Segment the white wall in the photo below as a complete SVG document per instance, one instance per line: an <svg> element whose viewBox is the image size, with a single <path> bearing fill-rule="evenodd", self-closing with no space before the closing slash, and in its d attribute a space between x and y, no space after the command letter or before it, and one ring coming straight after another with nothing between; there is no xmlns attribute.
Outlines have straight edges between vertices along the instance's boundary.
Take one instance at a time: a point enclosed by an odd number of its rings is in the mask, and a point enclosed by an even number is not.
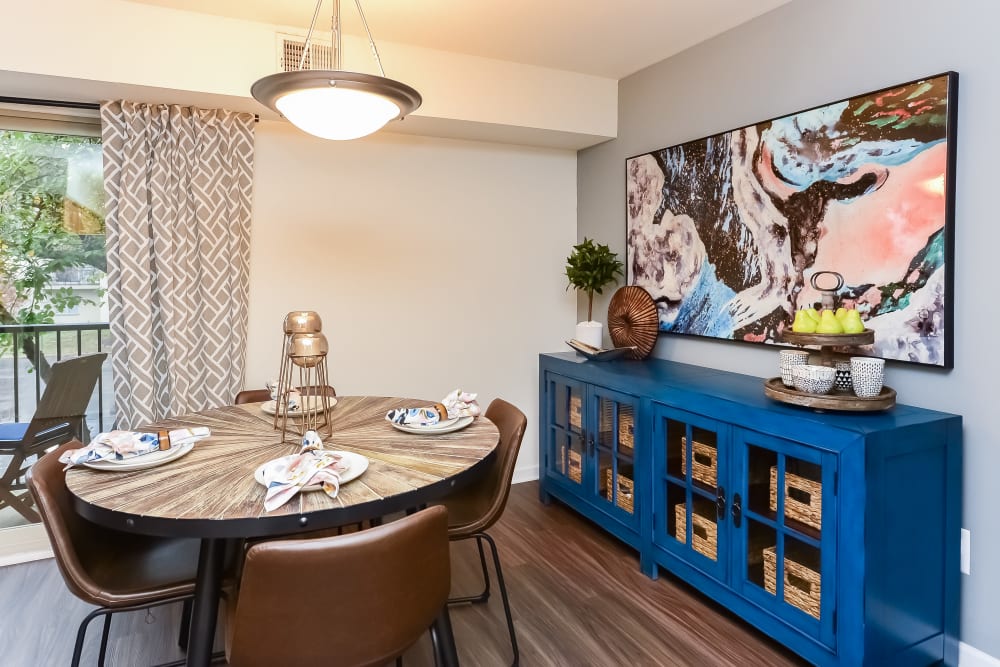
<svg viewBox="0 0 1000 667"><path fill-rule="evenodd" d="M578 183L579 234L595 237L624 252L624 161L627 157L950 69L960 73L955 266L955 369L949 372L897 364L890 365L886 379L898 392L900 402L964 414L964 526L972 531L971 575L962 579L962 641L1000 657L996 607L1000 589L1000 525L996 518L996 480L1000 457L995 430L995 384L1000 365L993 350L1000 326L1000 311L995 307L997 249L1000 245L996 200L996 111L1000 106L1000 65L995 27L1000 21L1000 4L992 0L956 0L946 4L933 0L841 0L835 3L798 0L619 82L619 139L581 152ZM760 376L774 376L777 355L773 350L726 342L663 335L656 350L657 356ZM900 511L906 511L906 498L900 498Z"/></svg>
<svg viewBox="0 0 1000 667"><path fill-rule="evenodd" d="M482 406L499 395L521 408L530 420L518 465L519 476L534 476L537 465L537 353L560 348L575 322L575 297L566 291L561 267L576 234L576 152L386 134L351 142L329 142L309 137L282 122L260 122L256 141L247 386L258 387L277 374L283 315L293 309L318 310L331 343L330 376L339 394L395 395L437 400L456 387L479 393Z"/></svg>

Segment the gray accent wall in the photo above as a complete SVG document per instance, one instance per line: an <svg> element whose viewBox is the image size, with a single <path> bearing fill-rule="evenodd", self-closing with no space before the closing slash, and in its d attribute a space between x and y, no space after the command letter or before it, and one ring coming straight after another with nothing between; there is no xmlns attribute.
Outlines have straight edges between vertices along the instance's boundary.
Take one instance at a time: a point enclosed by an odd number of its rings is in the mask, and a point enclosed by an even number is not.
<svg viewBox="0 0 1000 667"><path fill-rule="evenodd" d="M597 238L625 256L624 161L628 157L950 69L959 73L955 270L954 370L948 371L890 363L886 381L897 390L900 402L961 414L965 417L964 504L963 526L971 530L971 575L962 577L962 641L994 656L1000 656L996 606L1000 591L1000 407L997 402L1000 367L996 350L1000 339L1000 216L998 179L1000 156L1000 2L993 0L847 0L798 0L622 80L619 86L619 138L578 153L578 237ZM747 344L677 336L661 336L654 354L659 357L764 377L777 375L777 351ZM594 309L605 322L607 302L613 290L608 290ZM907 512L907 498L899 498L899 512Z"/></svg>

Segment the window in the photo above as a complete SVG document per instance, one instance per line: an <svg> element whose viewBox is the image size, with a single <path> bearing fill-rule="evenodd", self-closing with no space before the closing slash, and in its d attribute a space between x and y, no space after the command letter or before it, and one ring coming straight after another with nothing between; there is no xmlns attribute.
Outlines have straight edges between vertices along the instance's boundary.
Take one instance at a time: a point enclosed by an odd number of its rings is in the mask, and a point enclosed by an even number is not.
<svg viewBox="0 0 1000 667"><path fill-rule="evenodd" d="M67 122L63 133L59 132L60 124L49 117L33 118L0 115L0 324L48 324L56 322L56 316L87 312L93 320L107 321L102 288L106 268L104 244L103 193L101 146L97 127Z"/></svg>
<svg viewBox="0 0 1000 667"><path fill-rule="evenodd" d="M87 119L60 113L0 106L0 422L29 422L45 387L52 361L108 349L103 173L100 131L96 111ZM113 384L107 367L88 409L85 425L93 434L113 424ZM19 515L11 506L0 509L0 529L25 524L32 517ZM10 457L0 457L0 474L4 471Z"/></svg>

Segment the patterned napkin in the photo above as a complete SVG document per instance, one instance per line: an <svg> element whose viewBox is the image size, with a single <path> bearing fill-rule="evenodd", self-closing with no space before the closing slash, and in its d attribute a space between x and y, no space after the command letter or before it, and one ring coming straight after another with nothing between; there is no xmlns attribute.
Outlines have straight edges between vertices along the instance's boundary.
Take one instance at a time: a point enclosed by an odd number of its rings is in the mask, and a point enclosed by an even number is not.
<svg viewBox="0 0 1000 667"><path fill-rule="evenodd" d="M293 387L288 390L286 394L287 398L287 406L289 412L294 412L299 410L302 404L301 397L301 393L298 389ZM277 403L278 381L272 380L265 383L265 387L269 392L270 398L275 401L277 407Z"/></svg>
<svg viewBox="0 0 1000 667"><path fill-rule="evenodd" d="M478 403L476 402L477 394L465 392L459 389L450 392L441 402L432 406L416 407L407 407L390 410L385 417L387 421L397 424L423 426L431 426L447 419L469 416L477 417L481 413Z"/></svg>
<svg viewBox="0 0 1000 667"><path fill-rule="evenodd" d="M434 425L447 418L447 412L443 405L439 404L436 406L431 406L415 408L401 408L390 410L386 415L386 420L396 424L424 426Z"/></svg>
<svg viewBox="0 0 1000 667"><path fill-rule="evenodd" d="M468 416L477 417L482 413L476 399L479 394L466 392L456 389L447 395L442 401L447 410L447 416L451 418Z"/></svg>
<svg viewBox="0 0 1000 667"><path fill-rule="evenodd" d="M269 512L280 507L287 502L306 486L319 484L330 498L338 496L341 476L349 467L340 454L322 449L323 444L317 433L310 430L303 436L301 453L293 457L284 457L267 462L264 469L264 482L267 488L264 507Z"/></svg>
<svg viewBox="0 0 1000 667"><path fill-rule="evenodd" d="M195 427L154 433L148 433L116 430L108 433L100 433L85 447L64 452L59 459L67 468L87 462L100 461L122 461L158 451L164 451L206 438L212 435L208 427Z"/></svg>

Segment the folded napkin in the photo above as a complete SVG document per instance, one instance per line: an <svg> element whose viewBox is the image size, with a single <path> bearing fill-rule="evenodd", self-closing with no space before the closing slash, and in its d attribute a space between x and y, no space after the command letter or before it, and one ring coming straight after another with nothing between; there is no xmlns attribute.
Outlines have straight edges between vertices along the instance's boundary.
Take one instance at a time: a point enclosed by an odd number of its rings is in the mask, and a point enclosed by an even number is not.
<svg viewBox="0 0 1000 667"><path fill-rule="evenodd" d="M458 388L448 394L441 402L432 406L399 408L391 410L386 414L386 420L398 424L422 426L431 426L447 419L469 416L476 417L482 413L476 400L478 394L464 392Z"/></svg>
<svg viewBox="0 0 1000 667"><path fill-rule="evenodd" d="M194 427L154 433L123 431L118 430L99 434L85 447L64 452L59 459L67 467L93 461L120 461L159 451L163 451L192 442L196 442L210 436L210 429L206 427Z"/></svg>
<svg viewBox="0 0 1000 667"><path fill-rule="evenodd" d="M458 388L447 395L442 401L447 410L447 416L451 418L468 416L477 417L482 413L476 399L478 395L474 393L464 392Z"/></svg>
<svg viewBox="0 0 1000 667"><path fill-rule="evenodd" d="M276 459L265 465L264 482L267 487L264 506L266 511L273 511L287 502L306 486L320 484L327 495L334 498L338 495L341 475L349 467L340 454L322 448L322 442L315 431L307 431L302 441L302 452L295 456Z"/></svg>
<svg viewBox="0 0 1000 667"><path fill-rule="evenodd" d="M287 407L289 412L293 412L298 410L302 404L301 397L301 392L295 388L290 388L287 392ZM269 392L271 400L275 400L277 406L278 390L278 382L273 380L265 383L265 386Z"/></svg>
<svg viewBox="0 0 1000 667"><path fill-rule="evenodd" d="M434 406L409 408L401 408L390 410L386 415L386 420L397 424L426 426L438 424L442 419L447 419L447 411L441 403Z"/></svg>

